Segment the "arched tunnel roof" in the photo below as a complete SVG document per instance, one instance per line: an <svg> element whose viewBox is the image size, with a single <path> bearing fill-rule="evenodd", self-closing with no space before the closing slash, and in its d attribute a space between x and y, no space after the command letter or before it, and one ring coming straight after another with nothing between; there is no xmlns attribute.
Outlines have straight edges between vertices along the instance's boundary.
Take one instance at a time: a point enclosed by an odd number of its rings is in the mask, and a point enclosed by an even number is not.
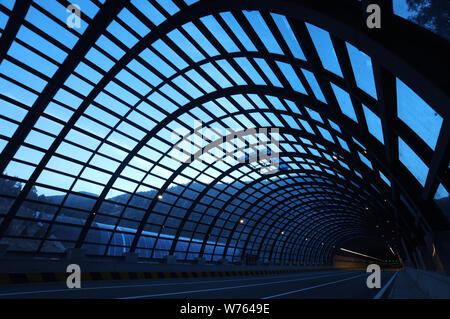
<svg viewBox="0 0 450 319"><path fill-rule="evenodd" d="M263 260L314 264L329 263L336 248L354 238L376 238L401 251L400 237L410 245L424 232L449 225L434 200L448 199L449 125L448 95L435 67L448 50L432 58L423 61L423 51L403 53L395 43L387 44L333 7L321 10L310 1L300 3L273 1L189 1L173 0L139 1L77 1L82 13L80 27L67 27L68 1L8 1L0 3L0 172L0 237L12 251L39 254L59 253L74 246L96 255L121 255L129 250L147 258L157 259L169 254L186 261L201 256L210 262L224 258L235 262L251 254ZM398 34L420 28L394 17ZM360 14L361 4L355 1L343 1L350 13Z"/></svg>

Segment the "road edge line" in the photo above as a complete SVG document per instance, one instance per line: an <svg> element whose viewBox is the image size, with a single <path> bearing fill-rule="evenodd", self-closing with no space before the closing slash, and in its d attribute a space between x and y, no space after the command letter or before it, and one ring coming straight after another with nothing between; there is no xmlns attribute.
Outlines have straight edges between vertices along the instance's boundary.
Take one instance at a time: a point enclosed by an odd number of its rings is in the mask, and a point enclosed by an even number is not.
<svg viewBox="0 0 450 319"><path fill-rule="evenodd" d="M373 299L381 299L382 295L383 296L387 289L393 281L397 275L398 273L398 271L394 273L390 279L382 289L375 295Z"/></svg>

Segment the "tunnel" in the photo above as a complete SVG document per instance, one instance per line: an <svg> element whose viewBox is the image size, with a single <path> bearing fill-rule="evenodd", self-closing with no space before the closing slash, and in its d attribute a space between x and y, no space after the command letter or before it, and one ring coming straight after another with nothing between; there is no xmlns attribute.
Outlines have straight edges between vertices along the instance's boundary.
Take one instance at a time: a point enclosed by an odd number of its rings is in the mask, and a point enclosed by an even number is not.
<svg viewBox="0 0 450 319"><path fill-rule="evenodd" d="M10 285L16 283L57 282L69 263L80 264L83 280L159 280L184 277L247 276L336 271L365 273L367 265L375 263L390 274L405 271L447 278L450 273L449 123L450 117L448 81L449 61L448 22L438 30L409 19L397 0L290 1L254 0L77 0L73 3L63 0L0 0L0 282ZM448 13L448 3L441 8Z"/></svg>

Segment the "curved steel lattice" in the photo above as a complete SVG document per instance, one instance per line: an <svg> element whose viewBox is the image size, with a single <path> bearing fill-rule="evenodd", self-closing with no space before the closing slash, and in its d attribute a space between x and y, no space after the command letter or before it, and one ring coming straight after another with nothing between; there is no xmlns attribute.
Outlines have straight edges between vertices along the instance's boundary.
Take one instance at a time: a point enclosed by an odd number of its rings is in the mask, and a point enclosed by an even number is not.
<svg viewBox="0 0 450 319"><path fill-rule="evenodd" d="M130 251L155 260L170 254L187 261L202 256L208 261L239 261L247 256L283 263L319 264L330 263L334 249L346 240L359 237L380 238L399 250L398 238L391 234L399 229L406 241L414 239L407 231L420 232L441 223L443 216L432 200L448 196L448 98L437 79L429 78L399 59L394 48L385 48L366 31L349 32L347 21L336 22L305 0L304 7L288 2L258 1L258 5L239 1L189 1L173 0L139 1L78 0L82 12L80 28L66 26L68 1L11 1L0 2L0 104L0 237L12 251L40 254L62 252L75 246L97 255L120 255ZM359 3L348 0L349 11L362 8ZM414 79L424 79L419 87ZM387 225L385 219L396 221Z"/></svg>

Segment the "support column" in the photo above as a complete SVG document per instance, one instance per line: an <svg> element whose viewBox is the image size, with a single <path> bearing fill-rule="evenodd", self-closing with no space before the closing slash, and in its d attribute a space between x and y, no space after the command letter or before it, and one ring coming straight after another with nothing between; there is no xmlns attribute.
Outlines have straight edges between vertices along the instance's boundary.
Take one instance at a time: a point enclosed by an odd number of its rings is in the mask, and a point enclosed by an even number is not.
<svg viewBox="0 0 450 319"><path fill-rule="evenodd" d="M421 250L421 246L417 246L415 250L418 262L418 268L421 269L426 270L426 266L423 258Z"/></svg>
<svg viewBox="0 0 450 319"><path fill-rule="evenodd" d="M163 262L166 264L175 264L177 263L176 258L174 255L166 255L165 257L164 255Z"/></svg>
<svg viewBox="0 0 450 319"><path fill-rule="evenodd" d="M412 266L412 260L410 255L408 251L408 249L403 238L401 238L401 243L403 250L405 253L405 260L404 262L405 266Z"/></svg>
<svg viewBox="0 0 450 319"><path fill-rule="evenodd" d="M86 251L84 249L76 248L70 248L66 250L66 259L72 261L82 261L85 259L85 255Z"/></svg>

